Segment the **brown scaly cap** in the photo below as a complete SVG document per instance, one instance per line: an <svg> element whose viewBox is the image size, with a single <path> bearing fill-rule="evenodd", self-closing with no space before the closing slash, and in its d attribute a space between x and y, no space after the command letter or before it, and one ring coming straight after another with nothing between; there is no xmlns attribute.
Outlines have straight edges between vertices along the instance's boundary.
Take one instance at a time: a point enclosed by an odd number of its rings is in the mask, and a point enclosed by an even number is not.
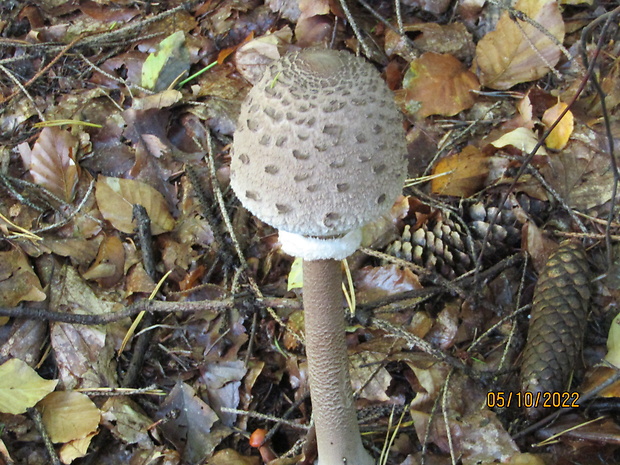
<svg viewBox="0 0 620 465"><path fill-rule="evenodd" d="M242 106L233 146L231 185L244 206L259 218L277 229L304 236L329 237L342 235L376 219L391 206L402 188L406 172L406 145L401 116L393 102L393 95L371 64L345 51L306 49L288 55L272 64L251 91Z"/></svg>

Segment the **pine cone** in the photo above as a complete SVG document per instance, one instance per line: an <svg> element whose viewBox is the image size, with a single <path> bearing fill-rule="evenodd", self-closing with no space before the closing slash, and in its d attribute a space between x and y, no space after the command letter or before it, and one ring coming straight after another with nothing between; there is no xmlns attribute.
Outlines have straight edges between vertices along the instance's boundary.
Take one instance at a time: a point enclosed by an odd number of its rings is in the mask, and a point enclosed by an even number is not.
<svg viewBox="0 0 620 465"><path fill-rule="evenodd" d="M509 254L512 250L520 245L522 226L529 217L514 196L510 196L501 211L497 207L479 202L462 207L458 215L448 210L436 210L423 225L413 232L411 224L406 224L400 238L390 244L386 249L386 253L411 262L436 272L449 279L453 279L473 269L476 257L480 254L485 237L487 242L482 259L485 262L498 259ZM492 227L490 222L496 213L498 217Z"/></svg>

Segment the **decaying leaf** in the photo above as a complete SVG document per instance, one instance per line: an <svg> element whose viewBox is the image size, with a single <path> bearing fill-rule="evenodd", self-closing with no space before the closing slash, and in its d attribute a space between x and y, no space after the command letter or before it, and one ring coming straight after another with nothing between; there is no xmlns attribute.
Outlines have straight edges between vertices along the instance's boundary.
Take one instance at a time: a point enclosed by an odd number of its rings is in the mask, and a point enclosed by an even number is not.
<svg viewBox="0 0 620 465"><path fill-rule="evenodd" d="M41 411L43 422L51 440L56 443L67 442L78 439L82 439L97 429L100 419L100 411L92 401L84 394L72 391L61 391L51 393L44 398L37 406Z"/></svg>
<svg viewBox="0 0 620 465"><path fill-rule="evenodd" d="M113 434L127 444L137 444L141 447L145 448L152 447L152 442L149 435L148 429L152 424L152 420L143 413L139 406L130 399L126 397L110 397L101 408L102 416L104 422L110 429Z"/></svg>
<svg viewBox="0 0 620 465"><path fill-rule="evenodd" d="M162 405L157 415L160 419L166 417L167 421L162 423L161 428L166 438L174 444L181 453L185 463L202 463L215 447L223 438L221 433L217 433L213 427L218 418L215 412L203 401L197 396L195 391L188 384L178 382L174 387ZM231 434L227 431L224 435Z"/></svg>
<svg viewBox="0 0 620 465"><path fill-rule="evenodd" d="M178 31L161 41L156 52L149 55L143 64L142 73L142 85L146 88L159 92L165 90L182 76L188 72L190 65L190 55L185 43L185 33L182 31Z"/></svg>
<svg viewBox="0 0 620 465"><path fill-rule="evenodd" d="M172 230L174 226L174 220L168 210L164 196L146 183L134 180L102 176L97 178L95 194L99 208L104 218L112 223L115 228L122 232L129 234L133 233L137 227L133 217L133 204L140 204L146 209L151 221L151 232L155 235Z"/></svg>
<svg viewBox="0 0 620 465"><path fill-rule="evenodd" d="M549 149L556 150L561 150L566 146L574 128L574 118L572 112L569 110L562 118L546 139L545 144ZM566 103L558 102L557 104L545 111L542 117L542 121L547 128L551 127L567 107Z"/></svg>
<svg viewBox="0 0 620 465"><path fill-rule="evenodd" d="M110 287L116 284L124 276L125 252L122 242L118 236L112 235L104 239L100 246L98 254L94 262L88 270L82 274L84 278L90 280L97 280L102 287Z"/></svg>
<svg viewBox="0 0 620 465"><path fill-rule="evenodd" d="M32 149L25 142L18 146L24 164L29 170L34 182L44 187L66 202L70 202L73 198L78 180L79 172L75 159L79 141L67 131L57 127L46 127L41 132Z"/></svg>
<svg viewBox="0 0 620 465"><path fill-rule="evenodd" d="M44 397L54 390L59 380L47 380L40 377L35 370L20 359L13 358L0 365L0 412L7 413L15 415L25 413L27 409L32 407Z"/></svg>
<svg viewBox="0 0 620 465"><path fill-rule="evenodd" d="M433 175L444 174L435 178L431 182L431 188L432 192L440 195L450 195L460 197L468 197L476 193L481 189L488 174L488 161L485 155L476 147L470 145L465 147L462 152L450 155L441 159L435 166L433 170Z"/></svg>
<svg viewBox="0 0 620 465"><path fill-rule="evenodd" d="M46 295L43 291L39 279L30 265L26 256L19 247L15 247L5 252L0 252L0 306L13 307L23 301L42 301L46 299Z"/></svg>
<svg viewBox="0 0 620 465"><path fill-rule="evenodd" d="M472 91L479 90L480 86L478 80L474 74L465 68L463 64L452 55L427 52L418 59L412 61L408 70L403 79L403 90L398 93L398 99L401 105L408 114L423 118L435 114L445 116L452 116L472 106L477 98Z"/></svg>
<svg viewBox="0 0 620 465"><path fill-rule="evenodd" d="M553 40L529 23L516 19L512 19L508 12L504 12L497 24L496 29L483 37L477 45L475 61L473 66L483 86L495 89L508 89L517 84L538 79L548 73L557 63L561 55L560 49ZM564 41L565 26L557 2L553 0L519 0L514 7L548 31L560 44Z"/></svg>
<svg viewBox="0 0 620 465"><path fill-rule="evenodd" d="M106 342L106 326L78 325L55 322L51 324L50 337L60 377L66 389L72 389L76 387L98 387L102 385L113 385L117 376L113 359L113 348L110 341ZM98 298L88 285L79 275L75 269L66 265L55 277L52 283L53 290L50 305L54 308L62 308L71 313L98 314L105 314L113 311L114 304Z"/></svg>

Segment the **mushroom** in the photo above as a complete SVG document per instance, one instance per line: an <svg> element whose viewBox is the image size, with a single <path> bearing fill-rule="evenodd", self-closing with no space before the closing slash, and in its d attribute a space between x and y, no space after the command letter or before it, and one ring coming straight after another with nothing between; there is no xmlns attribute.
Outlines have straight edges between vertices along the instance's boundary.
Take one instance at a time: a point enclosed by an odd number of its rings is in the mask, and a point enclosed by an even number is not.
<svg viewBox="0 0 620 465"><path fill-rule="evenodd" d="M289 54L272 64L249 93L242 106L234 138L231 165L231 186L245 207L261 220L278 229L283 252L303 259L303 297L305 312L305 341L310 380L310 388L317 442L319 465L373 465L374 461L362 445L349 373L341 276L341 260L353 253L361 244L361 227L378 218L389 209L401 191L406 172L406 145L401 116L393 103L393 95L372 65L348 52L313 48Z"/></svg>

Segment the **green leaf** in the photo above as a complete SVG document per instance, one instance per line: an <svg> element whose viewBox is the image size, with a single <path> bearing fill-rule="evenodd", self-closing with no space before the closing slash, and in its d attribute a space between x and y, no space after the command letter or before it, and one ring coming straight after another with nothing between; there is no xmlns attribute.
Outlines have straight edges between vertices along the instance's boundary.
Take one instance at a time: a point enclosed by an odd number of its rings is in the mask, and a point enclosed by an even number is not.
<svg viewBox="0 0 620 465"><path fill-rule="evenodd" d="M168 88L178 77L188 73L190 66L190 57L189 52L185 44L185 35L183 31L178 31L163 40L159 45L157 51L149 55L143 64L142 73L142 86L149 89L159 92Z"/></svg>
<svg viewBox="0 0 620 465"><path fill-rule="evenodd" d="M608 335L607 343L607 347L608 351L604 359L616 367L620 367L620 312L614 319L611 325Z"/></svg>
<svg viewBox="0 0 620 465"><path fill-rule="evenodd" d="M303 266L302 268L303 261L300 257L296 257L292 265L288 278L287 291L296 288L301 288L303 285Z"/></svg>
<svg viewBox="0 0 620 465"><path fill-rule="evenodd" d="M32 407L36 404L43 398L55 389L58 380L45 380L38 375L35 370L20 359L11 359L0 366L0 412L12 414L20 414L25 413L27 409Z"/></svg>

